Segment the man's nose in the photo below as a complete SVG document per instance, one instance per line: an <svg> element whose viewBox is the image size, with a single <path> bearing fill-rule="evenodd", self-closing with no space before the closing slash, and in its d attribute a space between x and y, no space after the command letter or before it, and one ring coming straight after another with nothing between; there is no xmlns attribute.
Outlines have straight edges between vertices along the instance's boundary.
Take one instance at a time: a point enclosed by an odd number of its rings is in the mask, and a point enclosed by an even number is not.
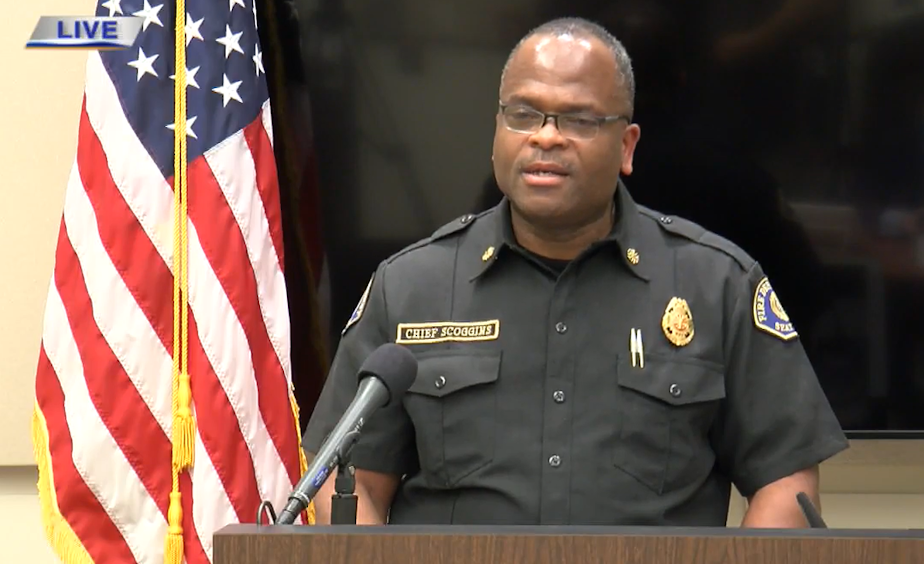
<svg viewBox="0 0 924 564"><path fill-rule="evenodd" d="M552 116L548 116L540 129L531 136L531 142L544 149L550 148L563 145L568 142L561 133L558 127L558 123L556 118Z"/></svg>

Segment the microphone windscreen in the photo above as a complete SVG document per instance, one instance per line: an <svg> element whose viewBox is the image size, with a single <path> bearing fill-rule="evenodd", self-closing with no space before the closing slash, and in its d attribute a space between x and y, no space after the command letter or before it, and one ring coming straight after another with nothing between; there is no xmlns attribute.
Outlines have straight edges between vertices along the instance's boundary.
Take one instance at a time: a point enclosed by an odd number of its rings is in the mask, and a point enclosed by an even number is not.
<svg viewBox="0 0 924 564"><path fill-rule="evenodd" d="M389 404L394 404L400 400L416 379L418 370L418 363L412 352L405 347L392 343L388 343L379 347L368 356L360 369L358 376L359 380L369 376L374 376L383 382L389 393Z"/></svg>

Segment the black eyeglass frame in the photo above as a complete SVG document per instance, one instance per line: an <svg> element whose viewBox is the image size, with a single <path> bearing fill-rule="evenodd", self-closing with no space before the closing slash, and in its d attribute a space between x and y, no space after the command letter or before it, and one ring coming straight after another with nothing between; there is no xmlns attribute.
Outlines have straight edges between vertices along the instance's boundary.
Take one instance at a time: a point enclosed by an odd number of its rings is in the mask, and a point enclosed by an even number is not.
<svg viewBox="0 0 924 564"><path fill-rule="evenodd" d="M592 140L598 135L601 127L606 124L625 120L627 124L631 124L631 116L624 114L602 116L580 112L566 113L556 113L544 112L524 104L506 104L499 101L499 110L506 128L514 133L527 134L535 134L543 128L550 119L554 121L555 126L563 137L580 140ZM518 129L510 126L507 120L508 115L505 111L510 108L515 108L534 113L538 117L542 118L535 129ZM593 123L594 133L590 136L569 136L561 126L561 118L578 118Z"/></svg>

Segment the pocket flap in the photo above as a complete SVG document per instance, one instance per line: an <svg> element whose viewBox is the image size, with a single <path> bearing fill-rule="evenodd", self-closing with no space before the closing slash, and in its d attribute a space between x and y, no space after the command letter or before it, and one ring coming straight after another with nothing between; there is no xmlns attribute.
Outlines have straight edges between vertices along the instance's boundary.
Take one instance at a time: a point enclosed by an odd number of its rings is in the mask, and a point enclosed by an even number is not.
<svg viewBox="0 0 924 564"><path fill-rule="evenodd" d="M441 352L432 355L418 357L418 376L407 392L434 397L442 397L472 386L491 383L498 380L501 356L500 352Z"/></svg>
<svg viewBox="0 0 924 564"><path fill-rule="evenodd" d="M726 394L725 387L724 374L720 367L701 362L675 359L665 359L645 356L645 368L633 367L628 359L620 359L617 378L619 386L630 389L672 405L682 405L713 401L724 399Z"/></svg>

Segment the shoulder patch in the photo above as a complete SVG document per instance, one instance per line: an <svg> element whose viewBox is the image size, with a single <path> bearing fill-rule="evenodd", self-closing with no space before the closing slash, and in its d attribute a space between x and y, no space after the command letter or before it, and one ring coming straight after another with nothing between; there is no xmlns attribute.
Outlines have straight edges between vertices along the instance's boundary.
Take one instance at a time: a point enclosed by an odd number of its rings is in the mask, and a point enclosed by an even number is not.
<svg viewBox="0 0 924 564"><path fill-rule="evenodd" d="M341 335L344 335L350 327L359 321L365 309L375 276L374 272L359 301L342 331Z"/></svg>
<svg viewBox="0 0 924 564"><path fill-rule="evenodd" d="M640 211L657 223L660 228L672 234L686 239L692 242L718 251L732 258L747 272L756 262L750 255L734 243L723 237L708 230L696 223L678 216L665 215L650 209L639 207Z"/></svg>
<svg viewBox="0 0 924 564"><path fill-rule="evenodd" d="M756 286L753 302L753 314L755 326L760 329L783 340L788 341L798 336L788 315L783 308L777 295L770 284L769 280L765 275Z"/></svg>

